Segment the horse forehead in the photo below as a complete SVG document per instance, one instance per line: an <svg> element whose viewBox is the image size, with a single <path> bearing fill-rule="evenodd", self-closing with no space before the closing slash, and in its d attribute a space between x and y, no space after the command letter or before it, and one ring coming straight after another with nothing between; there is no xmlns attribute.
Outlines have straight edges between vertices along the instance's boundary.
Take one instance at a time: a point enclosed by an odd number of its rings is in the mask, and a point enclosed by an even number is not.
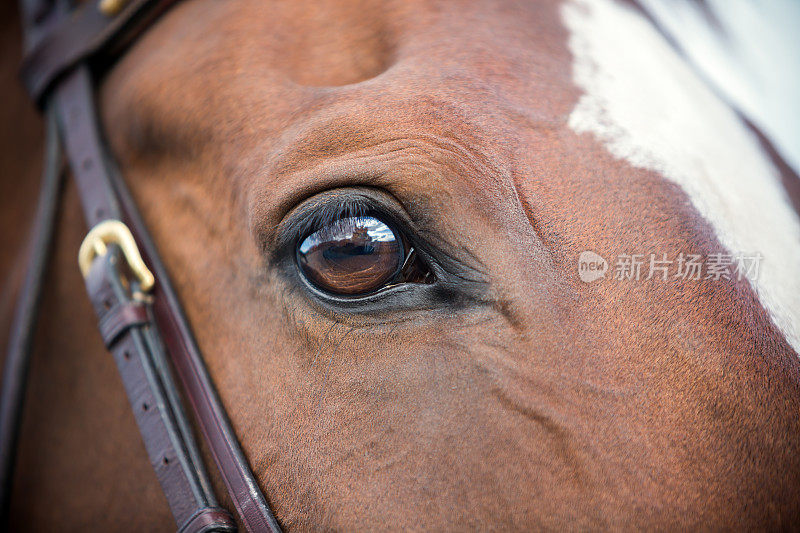
<svg viewBox="0 0 800 533"><path fill-rule="evenodd" d="M302 17L282 2L266 10L259 3L240 0L222 3L199 0L179 4L124 56L103 87L114 117L146 114L149 120L238 135L244 125L260 134L287 128L312 107L345 97L364 104L378 96L405 95L423 100L430 94L457 106L461 103L477 106L475 116L499 103L524 114L534 111L554 116L565 115L576 92L569 78L569 59L555 1L527 5L499 2L494 8L481 3L459 8L447 3L388 3L360 2L357 10L343 2L325 1L314 10L336 11L335 24L327 24L322 32L319 17ZM541 86L559 86L563 99L541 98ZM364 28L382 29L381 40Z"/></svg>
<svg viewBox="0 0 800 533"><path fill-rule="evenodd" d="M536 77L543 80L551 77L551 71L542 72L542 62L555 55L554 48L563 48L563 30L558 22L557 0L526 4L512 2L480 3L458 6L445 2L344 2L336 1L276 3L266 10L259 2L236 0L222 3L196 0L179 4L154 26L122 61L138 71L125 80L139 92L151 92L165 98L164 84L182 84L181 96L202 96L238 81L265 86L339 87L373 79L396 65L411 62L428 76L447 71L443 66L469 68L480 78L510 85L514 81L525 83ZM556 60L560 67L565 63L561 57Z"/></svg>

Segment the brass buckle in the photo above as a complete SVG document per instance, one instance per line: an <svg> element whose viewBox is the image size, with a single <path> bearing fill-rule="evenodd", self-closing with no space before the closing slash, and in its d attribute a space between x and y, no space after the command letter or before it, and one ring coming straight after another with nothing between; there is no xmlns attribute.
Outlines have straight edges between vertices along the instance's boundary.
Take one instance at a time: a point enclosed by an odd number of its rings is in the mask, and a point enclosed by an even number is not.
<svg viewBox="0 0 800 533"><path fill-rule="evenodd" d="M149 291L153 286L155 281L154 276L144 263L136 243L128 227L120 220L108 219L99 223L90 230L84 239L79 250L78 261L83 277L87 278L93 262L96 258L107 254L107 245L114 244L119 246L131 271L139 281L142 291Z"/></svg>
<svg viewBox="0 0 800 533"><path fill-rule="evenodd" d="M100 0L98 4L98 8L101 13L108 17L112 17L118 14L126 5L128 0Z"/></svg>

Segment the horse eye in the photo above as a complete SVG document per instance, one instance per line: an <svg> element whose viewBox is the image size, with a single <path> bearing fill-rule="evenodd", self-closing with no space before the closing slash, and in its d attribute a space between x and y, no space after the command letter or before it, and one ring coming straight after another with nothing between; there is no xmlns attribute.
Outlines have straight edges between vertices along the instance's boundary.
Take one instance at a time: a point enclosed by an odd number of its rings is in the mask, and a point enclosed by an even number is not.
<svg viewBox="0 0 800 533"><path fill-rule="evenodd" d="M296 252L297 262L304 276L315 286L329 293L349 296L369 294L383 287L397 278L405 258L405 249L402 239L392 228L382 221L372 216L358 216L339 219L311 234L301 241Z"/></svg>

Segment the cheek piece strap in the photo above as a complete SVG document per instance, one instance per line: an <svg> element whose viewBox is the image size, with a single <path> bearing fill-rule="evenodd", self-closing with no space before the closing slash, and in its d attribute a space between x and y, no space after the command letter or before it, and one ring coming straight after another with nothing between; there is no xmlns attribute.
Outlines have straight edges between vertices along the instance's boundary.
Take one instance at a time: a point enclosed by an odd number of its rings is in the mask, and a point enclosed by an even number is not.
<svg viewBox="0 0 800 533"><path fill-rule="evenodd" d="M42 287L52 239L65 158L77 187L89 231L79 251L79 264L104 343L117 365L146 449L176 523L177 532L235 532L237 522L251 532L280 532L280 528L251 470L209 376L187 320L154 245L105 144L95 106L94 87L97 80L144 30L176 2L169 0L91 0L74 11L66 0L21 0L26 52L21 72L23 83L46 118L46 153L40 197L28 250L28 266L15 311L0 389L0 502L3 521L7 524L18 436L31 350ZM192 418L206 444L238 515L236 521L217 501L192 428Z"/></svg>

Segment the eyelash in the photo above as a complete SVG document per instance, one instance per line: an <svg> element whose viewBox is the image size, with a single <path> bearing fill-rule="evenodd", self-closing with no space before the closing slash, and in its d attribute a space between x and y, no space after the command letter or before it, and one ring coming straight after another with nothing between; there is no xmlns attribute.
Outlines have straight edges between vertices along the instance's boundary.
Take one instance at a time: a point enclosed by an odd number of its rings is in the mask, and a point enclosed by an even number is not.
<svg viewBox="0 0 800 533"><path fill-rule="evenodd" d="M361 217L369 215L380 217L384 217L384 213L378 212L371 206L366 198L358 196L342 198L335 202L327 202L310 211L307 216L302 217L295 226L295 238L299 241L311 234L343 218L354 217ZM393 223L395 218L388 216L389 220Z"/></svg>

